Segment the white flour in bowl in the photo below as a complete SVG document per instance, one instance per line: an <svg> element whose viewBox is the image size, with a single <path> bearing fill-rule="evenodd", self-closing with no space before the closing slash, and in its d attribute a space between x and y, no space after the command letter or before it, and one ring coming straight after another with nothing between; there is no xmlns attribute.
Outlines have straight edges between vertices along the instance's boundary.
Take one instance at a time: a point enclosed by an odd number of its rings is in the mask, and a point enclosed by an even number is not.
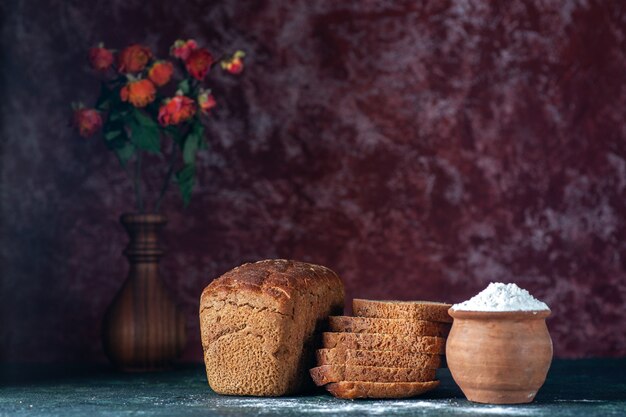
<svg viewBox="0 0 626 417"><path fill-rule="evenodd" d="M526 290L519 288L516 284L490 283L488 287L470 299L461 303L452 305L452 309L466 311L528 311L549 310L548 306L535 298Z"/></svg>

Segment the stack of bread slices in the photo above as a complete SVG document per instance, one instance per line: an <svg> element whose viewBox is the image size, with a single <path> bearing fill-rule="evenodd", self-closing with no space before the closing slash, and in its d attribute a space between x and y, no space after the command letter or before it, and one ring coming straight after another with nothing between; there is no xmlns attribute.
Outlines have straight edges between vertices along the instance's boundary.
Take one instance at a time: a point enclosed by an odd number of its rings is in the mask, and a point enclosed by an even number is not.
<svg viewBox="0 0 626 417"><path fill-rule="evenodd" d="M323 333L323 348L317 351L317 367L311 369L310 373L317 386L324 386L330 393L339 398L402 398L416 396L436 388L439 384L436 375L436 369L444 364L445 342L451 326L452 318L447 314L450 304L420 301L408 302L353 299L353 316L330 316L329 321L330 332Z"/></svg>

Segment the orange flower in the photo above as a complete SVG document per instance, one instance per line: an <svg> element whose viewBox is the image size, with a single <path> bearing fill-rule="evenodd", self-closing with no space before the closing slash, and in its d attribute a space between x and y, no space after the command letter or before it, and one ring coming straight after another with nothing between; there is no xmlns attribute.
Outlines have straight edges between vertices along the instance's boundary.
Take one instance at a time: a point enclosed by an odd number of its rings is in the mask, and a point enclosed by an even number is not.
<svg viewBox="0 0 626 417"><path fill-rule="evenodd" d="M80 136L87 138L91 136L95 133L101 128L103 123L102 118L100 114L97 110L93 109L78 108L74 111L73 122L74 127L78 129Z"/></svg>
<svg viewBox="0 0 626 417"><path fill-rule="evenodd" d="M210 68L214 61L213 57L207 49L202 48L191 51L189 55L185 61L186 68L190 75L198 80L203 80Z"/></svg>
<svg viewBox="0 0 626 417"><path fill-rule="evenodd" d="M171 46L170 51L170 55L185 61L193 50L197 49L197 44L195 40L190 40L184 41L179 39Z"/></svg>
<svg viewBox="0 0 626 417"><path fill-rule="evenodd" d="M108 70L112 65L114 60L113 53L109 50L103 47L102 42L99 46L90 48L89 53L89 60L91 65L95 70L104 72Z"/></svg>
<svg viewBox="0 0 626 417"><path fill-rule="evenodd" d="M158 118L159 122L162 126L175 125L189 120L196 113L196 103L191 99L183 95L177 95L171 99L166 100L159 110Z"/></svg>
<svg viewBox="0 0 626 417"><path fill-rule="evenodd" d="M168 61L158 61L152 65L148 73L149 78L156 86L160 87L168 83L170 80L174 70L172 63Z"/></svg>
<svg viewBox="0 0 626 417"><path fill-rule="evenodd" d="M198 102L200 110L204 113L208 114L210 110L216 106L217 104L213 95L208 91L202 91L198 98Z"/></svg>
<svg viewBox="0 0 626 417"><path fill-rule="evenodd" d="M120 90L120 96L122 101L129 102L134 106L139 108L144 107L155 100L156 93L156 89L153 83L149 80L145 79L133 81L130 82Z"/></svg>
<svg viewBox="0 0 626 417"><path fill-rule="evenodd" d="M238 74L242 72L244 68L243 57L245 57L245 52L238 49L233 55L233 56L229 58L222 61L221 64L221 68L232 74Z"/></svg>
<svg viewBox="0 0 626 417"><path fill-rule="evenodd" d="M132 73L142 71L153 56L149 48L138 44L133 44L122 50L118 58L118 69L120 73Z"/></svg>

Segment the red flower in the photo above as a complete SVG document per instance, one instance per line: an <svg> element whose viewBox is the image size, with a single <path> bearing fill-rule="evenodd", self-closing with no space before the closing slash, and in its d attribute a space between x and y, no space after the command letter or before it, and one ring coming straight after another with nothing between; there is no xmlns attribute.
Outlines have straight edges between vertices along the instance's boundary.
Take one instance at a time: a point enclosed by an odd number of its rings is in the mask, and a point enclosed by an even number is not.
<svg viewBox="0 0 626 417"><path fill-rule="evenodd" d="M120 90L120 96L122 101L129 102L134 106L139 108L144 107L155 100L156 93L156 89L154 85L150 80L142 79L143 80L132 81L130 82Z"/></svg>
<svg viewBox="0 0 626 417"><path fill-rule="evenodd" d="M202 91L198 98L198 102L200 110L204 113L208 114L210 110L216 106L217 104L213 95L208 91Z"/></svg>
<svg viewBox="0 0 626 417"><path fill-rule="evenodd" d="M97 47L90 48L89 53L89 60L91 65L95 70L104 72L108 70L112 65L114 60L113 53L109 50L103 47L103 44L101 44Z"/></svg>
<svg viewBox="0 0 626 417"><path fill-rule="evenodd" d="M160 107L158 117L159 122L162 126L175 125L189 120L196 113L196 103L191 99L183 95L178 95L170 99L165 101L163 105Z"/></svg>
<svg viewBox="0 0 626 417"><path fill-rule="evenodd" d="M202 48L191 51L189 55L185 61L186 68L190 75L200 81L204 79L214 61L213 57L207 49Z"/></svg>
<svg viewBox="0 0 626 417"><path fill-rule="evenodd" d="M239 50L234 53L232 57L229 58L222 61L221 64L221 68L232 74L238 74L242 72L244 68L243 57L245 57L245 52Z"/></svg>
<svg viewBox="0 0 626 417"><path fill-rule="evenodd" d="M120 73L132 73L142 71L153 56L149 48L138 44L133 44L122 50L118 58L118 69Z"/></svg>
<svg viewBox="0 0 626 417"><path fill-rule="evenodd" d="M102 118L100 114L97 110L93 109L78 108L74 111L73 122L74 127L78 129L79 135L85 138L87 138L91 136L95 133L101 128L103 123Z"/></svg>
<svg viewBox="0 0 626 417"><path fill-rule="evenodd" d="M184 41L179 39L171 46L170 51L171 56L178 58L184 61L188 58L190 54L193 50L197 49L197 44L194 40L190 40Z"/></svg>
<svg viewBox="0 0 626 417"><path fill-rule="evenodd" d="M158 61L152 65L148 73L149 78L156 86L160 87L168 83L170 80L174 70L172 63L168 61Z"/></svg>

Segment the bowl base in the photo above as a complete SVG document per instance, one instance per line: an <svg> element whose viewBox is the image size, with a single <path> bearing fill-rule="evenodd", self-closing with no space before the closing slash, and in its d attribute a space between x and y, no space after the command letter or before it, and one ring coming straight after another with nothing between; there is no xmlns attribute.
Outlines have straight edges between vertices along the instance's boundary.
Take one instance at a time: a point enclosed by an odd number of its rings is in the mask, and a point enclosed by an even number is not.
<svg viewBox="0 0 626 417"><path fill-rule="evenodd" d="M467 389L462 391L468 400L476 403L493 404L518 404L529 403L533 401L537 391L522 390L518 391L500 390L497 391L491 390Z"/></svg>

